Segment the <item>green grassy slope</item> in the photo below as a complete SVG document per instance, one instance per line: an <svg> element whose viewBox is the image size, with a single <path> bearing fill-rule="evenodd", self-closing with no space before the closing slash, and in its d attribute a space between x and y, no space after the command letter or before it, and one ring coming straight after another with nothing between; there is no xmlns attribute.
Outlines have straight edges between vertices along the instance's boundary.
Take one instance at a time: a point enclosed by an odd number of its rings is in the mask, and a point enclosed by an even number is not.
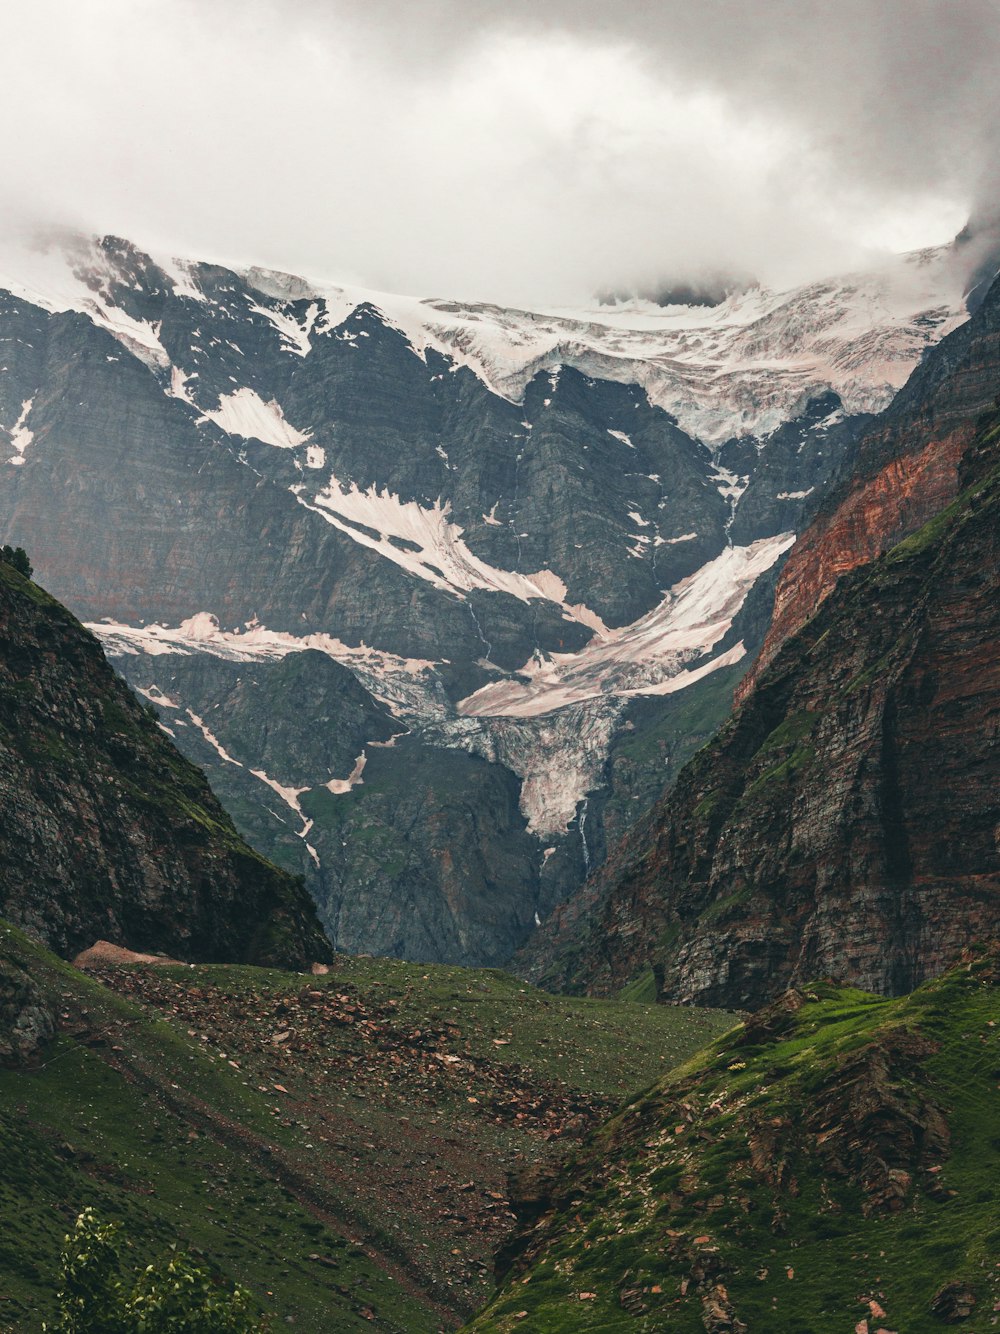
<svg viewBox="0 0 1000 1334"><path fill-rule="evenodd" d="M493 1247L511 1226L505 1189L507 1167L539 1158L593 1126L615 1105L732 1022L721 1014L551 998L499 973L343 959L323 978L240 967L108 968L99 977L82 974L10 928L0 925L0 955L28 971L59 1018L61 1032L36 1068L0 1069L0 1329L35 1330L50 1313L61 1239L84 1205L125 1223L137 1263L153 1259L176 1241L201 1253L225 1276L249 1286L276 1328L290 1318L303 1331L376 1329L417 1334L455 1326L489 1295Z"/></svg>
<svg viewBox="0 0 1000 1334"><path fill-rule="evenodd" d="M377 1313L379 1328L410 1332L439 1328L423 1294L410 1292L404 1274L393 1280L336 1219L329 1227L288 1188L281 1172L256 1160L258 1138L280 1153L293 1147L293 1134L271 1116L262 1096L230 1068L215 1064L185 1036L3 927L0 950L29 971L48 997L57 1002L64 1030L38 1068L0 1070L0 1328L35 1331L52 1312L55 1275L62 1238L80 1209L91 1204L105 1218L123 1221L138 1265L156 1258L175 1242L202 1254L226 1277L244 1283L278 1321L292 1314L299 1329L372 1329L366 1310Z"/></svg>
<svg viewBox="0 0 1000 1334"><path fill-rule="evenodd" d="M945 1328L947 1308L968 1334L993 1328L1000 1294L1000 1202L998 1198L1000 1067L1000 953L995 952L892 1001L822 983L796 995L801 1009L778 1001L654 1087L600 1129L547 1185L537 1216L525 1217L514 1265L498 1297L469 1328L481 1334L519 1329L538 1334L560 1331L764 1331L793 1334L884 1330L913 1334ZM967 1318L956 1313L970 1295L976 1301Z"/></svg>

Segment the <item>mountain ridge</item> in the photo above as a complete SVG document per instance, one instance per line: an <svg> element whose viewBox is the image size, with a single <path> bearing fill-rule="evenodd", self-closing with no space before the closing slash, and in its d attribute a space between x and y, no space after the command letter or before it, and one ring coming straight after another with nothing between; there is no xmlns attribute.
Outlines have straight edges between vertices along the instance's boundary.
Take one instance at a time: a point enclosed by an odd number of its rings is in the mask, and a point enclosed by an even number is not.
<svg viewBox="0 0 1000 1334"><path fill-rule="evenodd" d="M947 1325L986 1331L999 1294L994 1256L999 1217L983 1171L997 1159L991 1135L992 1065L996 1054L998 955L995 948L969 953L943 976L896 1001L819 981L785 993L631 1102L556 1167L522 1173L514 1188L518 1227L498 1258L499 1293L467 1329L502 1334L522 1327L546 1332L668 1328L698 1334L742 1334L746 1331L931 1330Z"/></svg>
<svg viewBox="0 0 1000 1334"><path fill-rule="evenodd" d="M740 293L718 308L590 311L582 318L453 303L385 300L316 284L155 259L117 238L51 251L36 282L0 299L0 415L12 452L0 469L0 519L11 538L28 546L45 581L102 637L119 670L157 703L163 723L235 804L241 827L265 853L304 875L340 948L501 963L578 884L602 851L612 758L638 725L658 736L675 713L666 692L695 691L724 714L725 702L709 676L747 665L763 636L763 605L781 557L869 417L926 347L964 316L955 258L948 250L891 262L888 270L784 294ZM257 662L259 707L283 716L279 656L311 649L326 653L367 691L371 735L355 734L354 756L336 756L304 736L276 765L218 691L218 660ZM458 883L435 835L401 839L393 825L408 805L422 755L429 762L424 823L474 851ZM729 404L708 445L679 425L704 397ZM670 776L653 745L642 747L641 792ZM399 775L386 774L381 708L394 714ZM336 719L340 696L329 672L321 715ZM663 738L675 757L703 733ZM615 821L628 823L639 804L617 801ZM408 911L419 883L427 926Z"/></svg>

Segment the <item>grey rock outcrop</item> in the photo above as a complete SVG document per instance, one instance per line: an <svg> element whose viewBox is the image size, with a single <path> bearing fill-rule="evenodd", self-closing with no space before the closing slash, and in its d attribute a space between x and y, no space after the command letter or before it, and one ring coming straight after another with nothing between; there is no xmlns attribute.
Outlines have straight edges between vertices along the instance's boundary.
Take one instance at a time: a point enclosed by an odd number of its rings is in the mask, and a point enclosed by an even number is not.
<svg viewBox="0 0 1000 1334"><path fill-rule="evenodd" d="M0 1066L16 1066L26 1064L35 1059L55 1034L55 1020L50 1007L27 973L12 962L0 956Z"/></svg>

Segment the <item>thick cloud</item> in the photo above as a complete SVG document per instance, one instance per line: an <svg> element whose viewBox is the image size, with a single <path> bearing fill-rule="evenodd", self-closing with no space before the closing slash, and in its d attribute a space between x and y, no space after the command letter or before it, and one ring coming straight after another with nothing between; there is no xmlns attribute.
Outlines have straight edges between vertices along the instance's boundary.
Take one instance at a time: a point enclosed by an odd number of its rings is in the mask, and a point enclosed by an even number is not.
<svg viewBox="0 0 1000 1334"><path fill-rule="evenodd" d="M779 284L863 261L871 249L910 247L946 239L971 211L996 215L1000 0L708 0L626 0L613 8L603 0L381 0L11 0L0 9L5 71L0 93L6 131L0 149L0 194L7 218L113 231L189 254L275 266L400 290L527 302L574 301L594 291L721 271L752 272Z"/></svg>

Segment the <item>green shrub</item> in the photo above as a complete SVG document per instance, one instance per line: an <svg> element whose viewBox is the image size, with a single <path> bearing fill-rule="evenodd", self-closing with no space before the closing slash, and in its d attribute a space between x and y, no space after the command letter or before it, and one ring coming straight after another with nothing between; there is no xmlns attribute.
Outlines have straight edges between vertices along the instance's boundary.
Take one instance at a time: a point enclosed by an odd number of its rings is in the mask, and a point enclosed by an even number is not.
<svg viewBox="0 0 1000 1334"><path fill-rule="evenodd" d="M65 1239L58 1292L59 1318L55 1324L42 1327L51 1334L257 1334L266 1327L253 1315L250 1294L240 1286L230 1289L218 1283L208 1270L197 1267L184 1253L173 1250L161 1264L147 1266L131 1286L122 1275L122 1249L119 1223L103 1223L91 1209L85 1209L77 1218L74 1232Z"/></svg>

